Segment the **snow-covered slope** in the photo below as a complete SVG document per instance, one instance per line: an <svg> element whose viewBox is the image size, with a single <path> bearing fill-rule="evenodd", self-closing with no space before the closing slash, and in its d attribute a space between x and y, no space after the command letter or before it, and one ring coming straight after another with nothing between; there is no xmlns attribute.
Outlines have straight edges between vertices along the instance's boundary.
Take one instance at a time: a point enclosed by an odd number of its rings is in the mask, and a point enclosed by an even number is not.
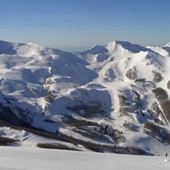
<svg viewBox="0 0 170 170"><path fill-rule="evenodd" d="M1 160L0 169L3 170L21 170L19 169L26 170L54 170L58 169L63 170L103 170L103 169L107 170L114 169L123 170L126 168L133 170L144 170L142 169L149 170L168 170L170 167L170 162L169 158L163 157L154 157L132 156L115 154L102 154L86 152L79 152L63 151L45 150L25 148L7 148L1 147L0 152L0 162Z"/></svg>
<svg viewBox="0 0 170 170"><path fill-rule="evenodd" d="M43 135L54 140L60 140L70 143L76 144L75 148L82 150L90 149L95 151L140 154L147 154L164 155L170 151L170 128L169 124L170 118L170 102L169 98L170 92L170 80L169 76L170 70L170 48L168 44L163 47L143 47L139 45L121 41L114 41L104 45L98 45L88 50L78 53L72 53L66 52L56 49L47 48L33 43L21 44L0 41L0 103L1 137L7 137L19 140L18 146L35 146L43 140L36 136L32 137L32 133L39 134L39 131L52 133L53 136ZM44 143L49 140L44 139ZM12 127L7 129L6 126ZM80 149L79 145L83 146Z"/></svg>

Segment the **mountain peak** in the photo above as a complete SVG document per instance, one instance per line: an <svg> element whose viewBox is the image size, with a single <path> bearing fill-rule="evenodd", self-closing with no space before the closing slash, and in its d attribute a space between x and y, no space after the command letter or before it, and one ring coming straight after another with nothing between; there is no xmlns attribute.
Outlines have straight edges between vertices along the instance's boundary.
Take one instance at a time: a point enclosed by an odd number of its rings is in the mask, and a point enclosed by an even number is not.
<svg viewBox="0 0 170 170"><path fill-rule="evenodd" d="M126 50L131 51L129 52L137 53L143 51L148 51L148 49L144 47L137 44L133 44L127 41L114 41L112 42L107 44L108 47L112 47L112 49L113 49L119 46L125 49Z"/></svg>
<svg viewBox="0 0 170 170"><path fill-rule="evenodd" d="M82 53L84 53L87 54L85 53L96 54L107 53L108 51L104 46L100 45L96 45L94 46L88 50L87 50Z"/></svg>
<svg viewBox="0 0 170 170"><path fill-rule="evenodd" d="M33 42L29 42L27 43L26 44L26 45L36 47L40 47L42 46Z"/></svg>
<svg viewBox="0 0 170 170"><path fill-rule="evenodd" d="M0 40L0 54L14 54L15 52L14 47L17 46L17 43L8 42Z"/></svg>
<svg viewBox="0 0 170 170"><path fill-rule="evenodd" d="M170 42L169 42L163 47L170 47Z"/></svg>

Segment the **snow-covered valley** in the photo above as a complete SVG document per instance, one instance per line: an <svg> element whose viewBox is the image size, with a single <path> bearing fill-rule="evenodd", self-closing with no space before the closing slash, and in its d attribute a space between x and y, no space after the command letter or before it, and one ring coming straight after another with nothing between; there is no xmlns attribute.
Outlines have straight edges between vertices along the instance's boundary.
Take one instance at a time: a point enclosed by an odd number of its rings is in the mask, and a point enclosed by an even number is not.
<svg viewBox="0 0 170 170"><path fill-rule="evenodd" d="M9 145L21 147L51 147L57 149L65 148L71 150L91 151L117 153L145 155L164 155L170 152L170 80L170 48L169 44L161 47L142 46L122 41L114 41L104 45L97 45L86 51L74 53L66 52L61 50L48 48L32 43L15 43L0 41L0 141L1 145Z"/></svg>

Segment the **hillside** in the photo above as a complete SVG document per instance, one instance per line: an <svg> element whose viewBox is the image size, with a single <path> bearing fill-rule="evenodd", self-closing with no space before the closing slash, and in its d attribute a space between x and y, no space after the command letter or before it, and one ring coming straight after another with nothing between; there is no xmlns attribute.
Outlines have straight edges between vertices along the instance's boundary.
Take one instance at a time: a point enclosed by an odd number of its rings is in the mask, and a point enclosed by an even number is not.
<svg viewBox="0 0 170 170"><path fill-rule="evenodd" d="M169 43L162 47L158 46L154 47L150 46L145 47L128 42L120 41L114 41L104 45L97 45L83 52L71 53L56 49L47 48L33 43L15 43L0 41L0 134L2 139L7 138L17 140L9 145L37 147L35 146L48 147L40 144L48 143L52 145L52 147L57 148L59 143L76 150L91 150L101 152L106 152L151 155L164 155L170 151L170 79L169 75L170 71L170 47ZM8 142L2 142L2 144L8 145Z"/></svg>

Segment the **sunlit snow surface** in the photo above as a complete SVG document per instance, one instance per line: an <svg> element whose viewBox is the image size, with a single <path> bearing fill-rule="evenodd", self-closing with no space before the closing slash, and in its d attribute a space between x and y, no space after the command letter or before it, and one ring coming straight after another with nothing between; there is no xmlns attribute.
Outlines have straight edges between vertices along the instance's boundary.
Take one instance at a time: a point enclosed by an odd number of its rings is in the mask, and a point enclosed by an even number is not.
<svg viewBox="0 0 170 170"><path fill-rule="evenodd" d="M133 156L114 154L103 154L87 152L62 151L38 149L25 148L5 147L0 147L0 170L112 170L126 170L124 169L133 170L169 170L170 166L170 158L166 157L160 157L138 156Z"/></svg>
<svg viewBox="0 0 170 170"><path fill-rule="evenodd" d="M83 141L110 145L114 146L116 142L119 147L137 147L155 155L164 155L170 152L169 143L164 140L164 133L149 133L146 125L149 121L161 128L169 134L169 127L162 117L154 112L154 117L148 110L154 110L153 104L157 101L152 89L162 87L167 93L169 101L170 97L170 87L168 87L170 69L170 45L168 44L162 47L143 47L139 45L121 41L114 41L104 45L97 45L87 51L75 53L64 52L60 50L43 47L33 43L21 44L0 41L0 104L2 107L0 116L2 120L5 120L16 125L18 117L27 122L32 126L39 129L54 133L58 132L67 136L76 138ZM36 147L38 143L50 142L59 142L53 140L45 139L29 133L25 130L21 131L16 130L2 126L0 129L0 136L15 139L19 141L18 146L31 147ZM100 131L103 126L111 128L115 135L119 132L115 138L110 136L111 129L106 135ZM95 128L99 130L98 139L90 136L93 132ZM145 83L136 82L135 80L145 78ZM98 127L91 127L88 122L94 123ZM103 134L104 138L100 138L99 134ZM10 118L12 114L15 118ZM77 126L78 121L81 126ZM138 111L142 111L143 115Z"/></svg>

